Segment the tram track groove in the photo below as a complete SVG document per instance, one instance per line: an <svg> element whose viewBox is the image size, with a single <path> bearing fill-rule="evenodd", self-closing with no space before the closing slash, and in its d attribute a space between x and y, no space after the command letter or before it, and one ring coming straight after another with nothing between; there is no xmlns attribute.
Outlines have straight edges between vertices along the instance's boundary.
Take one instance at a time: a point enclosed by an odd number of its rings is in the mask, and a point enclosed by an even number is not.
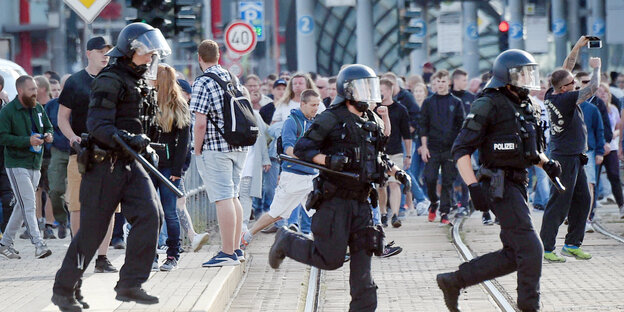
<svg viewBox="0 0 624 312"><path fill-rule="evenodd" d="M509 294L494 280L489 280L481 283L490 297L492 298L501 311L508 312L513 312L518 311L510 301L508 298L510 298ZM451 241L459 253L463 261L470 261L475 257L469 247L463 242L460 231L466 218L455 219L449 231L451 232Z"/></svg>

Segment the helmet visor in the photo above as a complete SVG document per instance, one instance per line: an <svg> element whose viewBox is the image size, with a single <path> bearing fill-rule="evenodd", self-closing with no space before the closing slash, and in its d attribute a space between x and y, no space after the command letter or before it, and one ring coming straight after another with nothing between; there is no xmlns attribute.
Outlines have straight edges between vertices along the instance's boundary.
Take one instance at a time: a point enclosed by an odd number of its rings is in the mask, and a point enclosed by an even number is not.
<svg viewBox="0 0 624 312"><path fill-rule="evenodd" d="M345 90L352 95L352 100L359 102L373 102L377 103L381 102L380 83L378 77L367 78L357 79L350 81L345 84Z"/></svg>
<svg viewBox="0 0 624 312"><path fill-rule="evenodd" d="M138 37L131 42L131 49L135 51L139 55L144 55L148 53L155 52L157 53L159 58L162 59L171 54L171 50L166 40L159 29L154 29L149 31L148 31Z"/></svg>
<svg viewBox="0 0 624 312"><path fill-rule="evenodd" d="M509 84L517 87L524 88L530 90L540 90L540 83L538 65L526 65L509 69L509 74L510 80Z"/></svg>

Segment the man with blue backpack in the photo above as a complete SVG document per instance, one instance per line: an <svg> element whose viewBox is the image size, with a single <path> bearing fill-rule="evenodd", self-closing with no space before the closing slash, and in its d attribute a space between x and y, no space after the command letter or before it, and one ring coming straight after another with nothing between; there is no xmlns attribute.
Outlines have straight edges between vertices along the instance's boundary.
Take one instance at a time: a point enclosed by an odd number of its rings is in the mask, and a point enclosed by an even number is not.
<svg viewBox="0 0 624 312"><path fill-rule="evenodd" d="M293 210L300 205L304 206L308 195L313 189L313 180L318 174L319 170L285 161L281 163L282 171L277 189L268 213L263 215L253 226L250 230L242 235L241 240L241 244L247 246L252 239L254 235L264 228L279 220L289 218ZM312 125L314 117L316 116L321 99L319 94L310 88L301 92L301 103L299 109L292 109L290 115L284 122L282 129L282 134L278 141L278 154L280 154L280 138L284 155L285 154L294 158L293 150L296 143L308 129Z"/></svg>

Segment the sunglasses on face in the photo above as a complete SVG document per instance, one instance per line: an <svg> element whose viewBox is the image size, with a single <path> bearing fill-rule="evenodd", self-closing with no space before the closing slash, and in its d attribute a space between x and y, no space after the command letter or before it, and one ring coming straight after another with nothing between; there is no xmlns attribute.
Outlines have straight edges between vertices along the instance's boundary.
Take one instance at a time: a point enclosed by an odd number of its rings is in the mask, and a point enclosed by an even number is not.
<svg viewBox="0 0 624 312"><path fill-rule="evenodd" d="M591 81L589 80L582 80L581 83L583 84L587 84Z"/></svg>

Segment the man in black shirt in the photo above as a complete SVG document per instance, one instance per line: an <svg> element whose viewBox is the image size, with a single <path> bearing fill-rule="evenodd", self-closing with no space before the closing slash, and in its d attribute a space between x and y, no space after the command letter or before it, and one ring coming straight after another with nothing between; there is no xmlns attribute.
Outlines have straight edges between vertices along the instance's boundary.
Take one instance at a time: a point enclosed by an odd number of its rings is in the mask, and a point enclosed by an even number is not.
<svg viewBox="0 0 624 312"><path fill-rule="evenodd" d="M565 259L554 252L557 233L560 226L567 216L569 224L564 246L561 251L563 255L585 260L590 259L591 255L581 250L580 246L583 241L586 222L590 207L590 198L588 182L583 166L588 162L585 153L587 149L587 130L585 125L582 111L579 105L590 98L596 91L600 82L600 70L601 60L597 58L590 58L589 65L593 68L591 80L587 86L575 92L575 81L571 71L575 64L579 49L588 43L588 39L582 35L566 59L563 68L555 70L551 76L551 87L546 93L544 102L550 114L551 126L551 135L550 144L551 158L560 162L562 169L561 181L568 191L560 193L551 187L550 197L544 212L540 233L544 248L544 258L550 262L565 262Z"/></svg>
<svg viewBox="0 0 624 312"><path fill-rule="evenodd" d="M435 73L432 77L432 84L436 86L437 92L425 100L421 108L419 128L421 140L421 156L425 164L424 174L429 198L431 202L428 219L431 223L435 220L437 208L440 208L441 224L451 224L447 215L450 211L452 196L452 185L456 178L457 170L451 152L452 145L460 130L464 117L464 110L462 101L449 93L449 73L445 69ZM442 171L442 185L441 198L437 197L436 189L440 167Z"/></svg>
<svg viewBox="0 0 624 312"><path fill-rule="evenodd" d="M67 80L59 97L58 126L61 131L69 140L71 146L74 142L81 143L80 134L88 132L86 124L91 87L91 83L98 74L108 63L109 57L105 55L112 47L103 37L94 37L87 42L87 54L88 64L86 68L70 76ZM75 151L71 148L67 169L67 184L66 197L70 214L72 236L75 236L80 227L80 208L79 193L82 177L78 171L77 156ZM112 221L107 235L100 245L95 267L95 272L118 272L106 257L109 243L111 239L112 227Z"/></svg>
<svg viewBox="0 0 624 312"><path fill-rule="evenodd" d="M380 89L382 97L381 105L387 107L390 123L390 127L391 131L385 147L385 151L389 158L395 165L404 170L408 170L411 162L412 141L409 126L409 121L407 109L393 100L392 96L394 84L390 79L384 78L380 80ZM400 182L391 176L388 181L388 185L390 188L390 207L392 211L392 215L391 222L394 227L400 227L399 213L401 198ZM383 225L387 227L387 193L386 184L378 187L380 208L382 216L381 219ZM403 148L404 143L405 151Z"/></svg>
<svg viewBox="0 0 624 312"><path fill-rule="evenodd" d="M467 91L468 81L467 76L468 76L467 72L461 69L457 69L452 72L451 79L452 82L451 87L451 94L461 100L463 104L465 113L470 112L470 107L471 103L475 100L476 96L472 92ZM461 194L460 199L460 204L462 208L459 213L466 215L466 208L468 207L469 197L468 187L459 176L455 182L456 187L460 189Z"/></svg>

